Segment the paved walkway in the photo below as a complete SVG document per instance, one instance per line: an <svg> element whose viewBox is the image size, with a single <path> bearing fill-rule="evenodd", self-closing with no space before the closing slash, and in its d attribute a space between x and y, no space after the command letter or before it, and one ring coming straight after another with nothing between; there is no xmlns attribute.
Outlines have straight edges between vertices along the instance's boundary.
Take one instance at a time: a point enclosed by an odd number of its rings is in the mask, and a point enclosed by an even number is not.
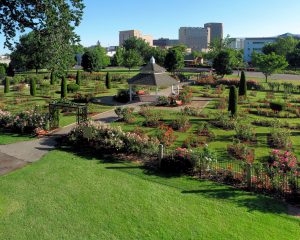
<svg viewBox="0 0 300 240"><path fill-rule="evenodd" d="M42 138L29 141L20 142L7 145L0 145L0 176L6 174L24 166L27 164L35 162L42 158L43 156L56 147L56 141L57 137L61 136L66 134L72 130L76 124L75 123L55 131L49 136ZM93 120L108 123L115 121L119 118L117 116L113 110L101 113L92 117ZM135 102L126 104L122 106L132 107L138 110L139 106L146 103L144 102ZM167 88L160 91L158 95L164 96L168 96L171 92L171 88Z"/></svg>

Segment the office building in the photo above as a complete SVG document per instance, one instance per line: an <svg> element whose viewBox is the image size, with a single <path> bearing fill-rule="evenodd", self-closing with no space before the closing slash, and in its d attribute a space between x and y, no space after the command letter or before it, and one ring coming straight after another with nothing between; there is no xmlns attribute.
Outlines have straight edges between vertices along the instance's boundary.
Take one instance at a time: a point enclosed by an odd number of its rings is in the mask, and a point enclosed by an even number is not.
<svg viewBox="0 0 300 240"><path fill-rule="evenodd" d="M247 62L251 62L252 60L252 54L254 51L258 53L262 53L262 49L266 44L275 42L277 38L278 37L269 37L263 38L246 38L244 44L244 61Z"/></svg>
<svg viewBox="0 0 300 240"><path fill-rule="evenodd" d="M229 39L230 41L229 47L233 49L238 50L244 49L244 45L245 39L243 38L231 38Z"/></svg>
<svg viewBox="0 0 300 240"><path fill-rule="evenodd" d="M211 42L215 40L216 39L223 39L223 23L206 23L204 26L204 28L210 28L210 40Z"/></svg>
<svg viewBox="0 0 300 240"><path fill-rule="evenodd" d="M210 28L194 27L181 27L179 30L179 43L183 44L190 48L194 51L194 50L201 51L207 51L210 43Z"/></svg>
<svg viewBox="0 0 300 240"><path fill-rule="evenodd" d="M153 37L150 35L143 35L141 31L137 30L128 30L126 31L120 31L119 34L119 46L122 46L126 40L132 37L134 37L142 39L146 42L151 46L153 46Z"/></svg>
<svg viewBox="0 0 300 240"><path fill-rule="evenodd" d="M161 39L157 39L153 41L153 45L159 47L164 48L168 48L179 44L179 40L175 39L163 38L159 38Z"/></svg>

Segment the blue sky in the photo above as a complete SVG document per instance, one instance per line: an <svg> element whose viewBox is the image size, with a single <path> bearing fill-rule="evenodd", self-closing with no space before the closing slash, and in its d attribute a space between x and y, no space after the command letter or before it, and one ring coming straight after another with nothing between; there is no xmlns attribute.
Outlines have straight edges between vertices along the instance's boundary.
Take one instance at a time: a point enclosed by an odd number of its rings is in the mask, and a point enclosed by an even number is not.
<svg viewBox="0 0 300 240"><path fill-rule="evenodd" d="M300 34L300 0L215 0L211 1L205 0L153 0L149 1L141 0L85 0L86 7L82 23L76 31L81 37L82 43L85 47L94 44L99 40L103 46L114 45L118 45L118 34L119 30L139 29L145 34L149 34L157 38L161 37L178 38L178 29L182 26L202 26L207 22L224 22L224 35L228 34L233 37L253 37L272 36L282 34L288 32ZM8 52L8 50L2 48L4 39L0 32L0 53Z"/></svg>

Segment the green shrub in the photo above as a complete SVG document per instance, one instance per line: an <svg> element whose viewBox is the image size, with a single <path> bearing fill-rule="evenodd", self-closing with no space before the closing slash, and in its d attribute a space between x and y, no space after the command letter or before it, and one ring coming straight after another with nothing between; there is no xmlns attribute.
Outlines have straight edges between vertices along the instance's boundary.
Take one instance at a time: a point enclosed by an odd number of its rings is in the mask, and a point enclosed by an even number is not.
<svg viewBox="0 0 300 240"><path fill-rule="evenodd" d="M10 91L10 78L6 77L5 80L4 93L9 93Z"/></svg>
<svg viewBox="0 0 300 240"><path fill-rule="evenodd" d="M56 80L56 76L54 72L52 70L50 78L50 84L53 85L55 84Z"/></svg>
<svg viewBox="0 0 300 240"><path fill-rule="evenodd" d="M244 71L242 71L240 80L239 89L239 96L246 96L247 94L247 83Z"/></svg>
<svg viewBox="0 0 300 240"><path fill-rule="evenodd" d="M32 96L36 96L36 79L34 78L32 78L30 82L30 95Z"/></svg>
<svg viewBox="0 0 300 240"><path fill-rule="evenodd" d="M129 91L127 90L119 90L118 94L115 96L114 97L115 100L122 103L126 103L129 102L130 98Z"/></svg>
<svg viewBox="0 0 300 240"><path fill-rule="evenodd" d="M270 107L273 111L278 112L285 110L286 104L282 102L270 102Z"/></svg>
<svg viewBox="0 0 300 240"><path fill-rule="evenodd" d="M76 84L80 86L81 84L81 72L79 71L77 71L76 78Z"/></svg>
<svg viewBox="0 0 300 240"><path fill-rule="evenodd" d="M70 93L74 93L78 91L79 91L80 87L78 84L70 83L72 84L68 84L67 87L67 92Z"/></svg>
<svg viewBox="0 0 300 240"><path fill-rule="evenodd" d="M107 89L111 89L111 77L109 72L108 71L106 75L105 84Z"/></svg>
<svg viewBox="0 0 300 240"><path fill-rule="evenodd" d="M166 106L170 104L170 102L168 98L169 97L163 96L159 96L159 97L156 104L158 106Z"/></svg>
<svg viewBox="0 0 300 240"><path fill-rule="evenodd" d="M171 123L171 127L175 130L179 130L183 131L187 129L188 128L190 124L189 120L187 116L183 114L179 114Z"/></svg>
<svg viewBox="0 0 300 240"><path fill-rule="evenodd" d="M235 86L231 86L230 88L229 97L229 101L228 110L231 114L231 116L236 116L237 112L237 103L238 101L237 90Z"/></svg>
<svg viewBox="0 0 300 240"><path fill-rule="evenodd" d="M115 110L115 112L118 116L120 119L121 120L127 123L132 123L134 121L134 117L133 114L134 108L125 107L121 108L123 107L117 107Z"/></svg>
<svg viewBox="0 0 300 240"><path fill-rule="evenodd" d="M61 98L66 98L67 96L67 81L64 75L61 79Z"/></svg>

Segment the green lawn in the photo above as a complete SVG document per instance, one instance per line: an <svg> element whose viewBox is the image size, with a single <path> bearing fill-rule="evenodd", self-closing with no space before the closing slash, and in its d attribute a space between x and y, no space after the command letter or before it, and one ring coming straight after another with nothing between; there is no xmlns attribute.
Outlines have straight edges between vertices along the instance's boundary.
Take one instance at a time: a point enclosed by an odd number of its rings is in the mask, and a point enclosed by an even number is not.
<svg viewBox="0 0 300 240"><path fill-rule="evenodd" d="M206 181L198 181L185 177L165 177L148 174L137 165L126 163L105 163L90 157L82 157L69 153L56 150L50 153L40 161L8 175L0 177L0 239L128 239L261 239L299 239L300 233L300 220L286 215L287 207L273 199L236 190L229 187Z"/></svg>
<svg viewBox="0 0 300 240"><path fill-rule="evenodd" d="M9 144L18 142L23 141L27 141L35 139L31 136L22 135L11 133L1 132L0 130L0 145Z"/></svg>

